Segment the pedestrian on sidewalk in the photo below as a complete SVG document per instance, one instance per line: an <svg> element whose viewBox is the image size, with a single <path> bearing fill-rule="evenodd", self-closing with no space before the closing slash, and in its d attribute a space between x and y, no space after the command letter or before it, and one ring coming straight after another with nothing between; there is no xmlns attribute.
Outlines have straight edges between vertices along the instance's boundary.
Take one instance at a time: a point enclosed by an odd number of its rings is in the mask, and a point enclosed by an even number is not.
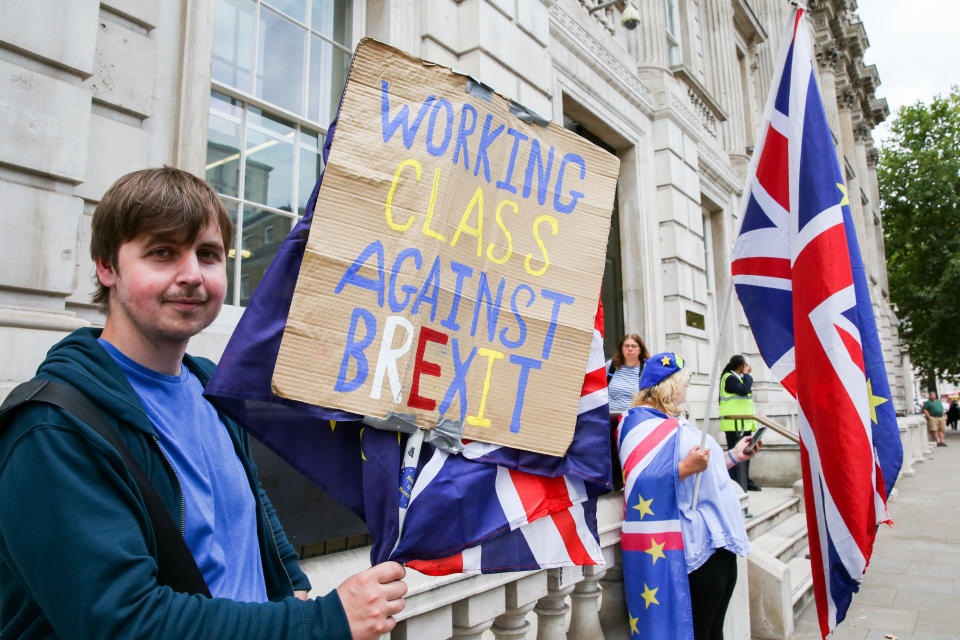
<svg viewBox="0 0 960 640"><path fill-rule="evenodd" d="M931 390L927 401L925 401L922 407L922 411L927 420L928 431L934 436L937 447L946 447L947 445L944 441L944 435L946 420L944 414L944 408L935 391Z"/></svg>
<svg viewBox="0 0 960 640"><path fill-rule="evenodd" d="M950 404L947 413L947 423L951 428L953 430L957 430L958 426L958 422L960 422L960 405L956 399L950 401Z"/></svg>

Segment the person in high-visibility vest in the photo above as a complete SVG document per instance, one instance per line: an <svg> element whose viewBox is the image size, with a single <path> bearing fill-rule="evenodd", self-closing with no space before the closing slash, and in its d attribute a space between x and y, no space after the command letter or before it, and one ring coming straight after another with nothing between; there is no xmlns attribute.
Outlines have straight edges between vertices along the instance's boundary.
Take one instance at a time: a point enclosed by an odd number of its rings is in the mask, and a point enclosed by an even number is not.
<svg viewBox="0 0 960 640"><path fill-rule="evenodd" d="M728 419L724 416L745 415L755 415L752 394L753 379L750 373L752 368L741 354L735 354L724 368L720 381L719 408L720 428L725 434L728 449L732 449L745 435L756 430L756 421ZM749 478L749 461L743 465L743 471L731 470L731 478L739 480L738 474L746 480L746 490L759 491L760 487Z"/></svg>

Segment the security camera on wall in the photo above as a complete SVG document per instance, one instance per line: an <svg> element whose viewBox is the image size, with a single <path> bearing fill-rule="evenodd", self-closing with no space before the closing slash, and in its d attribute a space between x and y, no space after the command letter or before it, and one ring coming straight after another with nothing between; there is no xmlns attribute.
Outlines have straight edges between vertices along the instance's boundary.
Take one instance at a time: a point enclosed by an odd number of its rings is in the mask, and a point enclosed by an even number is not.
<svg viewBox="0 0 960 640"><path fill-rule="evenodd" d="M621 22L622 26L629 30L634 30L639 25L640 17L638 10L633 6L632 2L628 1L624 10L621 15Z"/></svg>

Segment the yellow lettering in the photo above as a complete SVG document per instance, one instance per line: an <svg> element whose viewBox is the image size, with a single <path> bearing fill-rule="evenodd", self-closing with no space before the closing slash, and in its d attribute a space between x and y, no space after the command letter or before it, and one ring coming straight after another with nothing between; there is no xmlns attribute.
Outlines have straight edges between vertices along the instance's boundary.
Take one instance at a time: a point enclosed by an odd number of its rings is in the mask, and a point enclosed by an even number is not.
<svg viewBox="0 0 960 640"><path fill-rule="evenodd" d="M490 427L492 422L487 418L483 417L486 399L489 391L493 365L494 361L505 357L502 352L481 347L477 349L479 356L488 358L487 368L478 410L477 415L470 415L466 416L466 420L467 424L473 426Z"/></svg>
<svg viewBox="0 0 960 640"><path fill-rule="evenodd" d="M428 236L439 240L445 243L445 237L429 227L433 218L438 191L441 172L441 168L436 168L435 171L431 194L429 202L428 209L422 228L423 233Z"/></svg>
<svg viewBox="0 0 960 640"><path fill-rule="evenodd" d="M520 210L517 203L507 200L502 200L499 204L496 210L495 219L497 224L503 232L507 243L507 247L505 255L499 259L495 258L493 254L494 243L492 241L487 248L487 255L488 259L496 264L503 264L507 262L513 253L512 238L510 233L502 219L501 212L504 207L508 205L512 207L515 214Z"/></svg>
<svg viewBox="0 0 960 640"><path fill-rule="evenodd" d="M461 233L465 233L474 237L477 239L477 257L482 257L482 239L483 217L483 195L482 188L478 187L475 192L463 214L459 223L456 231L450 243L451 247L455 246L460 237ZM471 227L466 224L471 212L476 207L477 211L477 227Z"/></svg>
<svg viewBox="0 0 960 640"><path fill-rule="evenodd" d="M542 254L543 258L543 265L541 269L534 270L531 265L533 254L527 254L524 261L524 268L531 276L540 276L545 273L550 264L548 254L545 246L540 236L539 227L542 222L549 222L553 236L558 233L558 223L557 219L550 215L545 214L538 217L534 222L532 228L533 235Z"/></svg>
<svg viewBox="0 0 960 640"><path fill-rule="evenodd" d="M414 167L416 174L416 181L420 180L422 171L420 163L414 159L408 159L401 162L396 169L390 189L386 201L385 210L386 220L389 227L396 231L404 231L410 228L414 219L412 214L406 223L401 225L394 222L392 212L392 203L400 178L402 170L406 167Z"/></svg>

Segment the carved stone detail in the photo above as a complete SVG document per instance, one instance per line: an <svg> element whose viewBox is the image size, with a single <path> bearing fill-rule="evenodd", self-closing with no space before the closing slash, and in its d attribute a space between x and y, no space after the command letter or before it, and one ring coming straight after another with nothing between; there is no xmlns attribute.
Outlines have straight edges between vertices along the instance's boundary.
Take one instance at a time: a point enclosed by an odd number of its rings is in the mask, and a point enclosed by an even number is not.
<svg viewBox="0 0 960 640"><path fill-rule="evenodd" d="M640 79L635 73L626 66L573 17L557 5L552 5L549 11L551 19L551 34L574 52L582 51L583 55L577 57L610 84L627 90L621 92L638 107L652 114L654 98L653 93Z"/></svg>
<svg viewBox="0 0 960 640"><path fill-rule="evenodd" d="M713 112L710 108L692 88L688 88L688 96L699 115L699 119L702 126L712 137L717 138L717 119Z"/></svg>
<svg viewBox="0 0 960 640"><path fill-rule="evenodd" d="M815 46L816 56L817 61L823 68L827 68L835 72L840 61L840 53L835 45L832 43L819 44Z"/></svg>

